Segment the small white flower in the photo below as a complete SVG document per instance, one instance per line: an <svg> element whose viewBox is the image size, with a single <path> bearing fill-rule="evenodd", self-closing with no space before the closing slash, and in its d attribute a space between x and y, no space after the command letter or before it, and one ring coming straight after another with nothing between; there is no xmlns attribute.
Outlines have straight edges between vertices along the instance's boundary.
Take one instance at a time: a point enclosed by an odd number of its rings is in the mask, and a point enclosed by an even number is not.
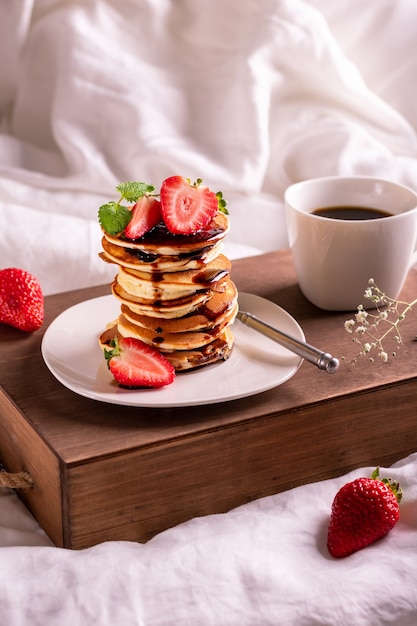
<svg viewBox="0 0 417 626"><path fill-rule="evenodd" d="M368 312L365 310L359 310L358 308L358 311L355 316L357 322L361 324L366 324L367 322Z"/></svg>
<svg viewBox="0 0 417 626"><path fill-rule="evenodd" d="M345 330L349 333L352 333L352 330L355 324L355 321L352 319L345 321L344 326Z"/></svg>
<svg viewBox="0 0 417 626"><path fill-rule="evenodd" d="M344 322L345 330L352 335L352 341L360 346L360 353L352 362L356 362L360 356L366 356L368 361L374 362L373 353L384 363L388 361L389 357L384 345L390 334L390 340L395 342L399 347L403 342L398 326L405 318L407 313L417 306L417 298L408 304L388 297L375 283L374 279L370 278L364 296L373 303L375 310L368 312L362 304L358 306L354 318ZM395 356L396 351L389 353Z"/></svg>
<svg viewBox="0 0 417 626"><path fill-rule="evenodd" d="M363 326L358 326L356 329L356 333L361 334L365 334L367 331L366 327L362 325Z"/></svg>

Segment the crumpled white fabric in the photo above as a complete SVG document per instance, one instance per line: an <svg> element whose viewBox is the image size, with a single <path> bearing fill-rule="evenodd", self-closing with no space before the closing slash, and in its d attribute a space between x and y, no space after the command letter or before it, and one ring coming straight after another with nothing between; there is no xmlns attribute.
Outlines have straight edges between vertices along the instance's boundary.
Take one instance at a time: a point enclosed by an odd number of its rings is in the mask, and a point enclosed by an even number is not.
<svg viewBox="0 0 417 626"><path fill-rule="evenodd" d="M229 202L232 226L225 251L233 258L287 246L282 194L288 184L304 178L335 174L376 174L417 188L417 112L415 100L417 6L414 0L247 0L239 3L232 0L175 0L9 0L0 4L0 267L15 265L35 272L47 294L109 281L115 271L99 260L100 234L96 219L98 205L114 196L116 183L137 178L156 185L171 173L202 179L214 189L222 189ZM77 624L170 625L379 626L383 624L415 625L417 621L417 586L415 572L417 537L417 456L412 454L389 472L403 484L405 494L400 522L384 540L342 561L332 560L325 551L325 533L331 501L342 483L371 469L358 470L340 478L309 485L245 505L229 513L197 519L162 533L144 545L114 541L78 552L55 548L15 495L0 495L0 626L62 626Z"/></svg>
<svg viewBox="0 0 417 626"><path fill-rule="evenodd" d="M385 538L344 559L332 559L326 549L327 528L332 500L338 489L347 481L362 475L369 476L373 468L362 468L341 477L304 486L273 496L263 498L223 514L197 518L160 534L145 544L110 542L79 551L45 547L4 547L0 553L0 623L10 626L71 626L75 624L109 624L166 626L174 624L184 626L244 626L248 625L277 626L378 626L385 624L412 626L417 622L417 579L415 573L417 546L417 453L388 469L381 468L381 474L399 480L404 490L400 521Z"/></svg>
<svg viewBox="0 0 417 626"><path fill-rule="evenodd" d="M96 217L99 204L117 196L115 188L119 181L140 179L158 186L167 175L176 174L202 179L216 190L221 189L230 204L232 228L225 251L233 258L287 246L287 239L282 199L285 187L293 181L322 175L359 173L385 176L415 187L417 178L417 148L414 99L415 58L414 51L416 9L411 1L371 0L364 6L358 1L302 0L212 0L196 4L193 0L15 0L0 6L0 264L24 266L38 276L46 294L108 281L115 272L98 258L100 235Z"/></svg>

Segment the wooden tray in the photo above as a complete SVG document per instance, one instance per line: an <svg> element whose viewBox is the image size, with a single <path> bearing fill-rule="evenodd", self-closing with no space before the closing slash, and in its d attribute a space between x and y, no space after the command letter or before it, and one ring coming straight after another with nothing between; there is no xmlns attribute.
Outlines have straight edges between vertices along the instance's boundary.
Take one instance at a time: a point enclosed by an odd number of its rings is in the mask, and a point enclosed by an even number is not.
<svg viewBox="0 0 417 626"><path fill-rule="evenodd" d="M332 477L363 465L390 464L416 450L417 343L413 341L417 328L413 312L402 324L404 344L396 358L385 364L343 361L340 370L332 376L305 362L293 378L277 388L252 397L214 405L171 409L123 407L89 400L66 389L48 371L39 352L43 331L27 335L5 326L0 327L0 461L12 472L27 471L34 477L34 490L20 492L21 498L57 546L84 548L106 540L146 541L156 533L193 517L223 512L251 500L309 482ZM302 326L308 342L337 356L355 353L342 323L353 314L325 313L306 301L297 285L290 254L282 251L234 262L232 275L239 289L266 297L286 309ZM109 293L109 285L47 297L45 328L61 311L80 301ZM417 292L417 274L412 270L402 293L404 299L412 300Z"/></svg>

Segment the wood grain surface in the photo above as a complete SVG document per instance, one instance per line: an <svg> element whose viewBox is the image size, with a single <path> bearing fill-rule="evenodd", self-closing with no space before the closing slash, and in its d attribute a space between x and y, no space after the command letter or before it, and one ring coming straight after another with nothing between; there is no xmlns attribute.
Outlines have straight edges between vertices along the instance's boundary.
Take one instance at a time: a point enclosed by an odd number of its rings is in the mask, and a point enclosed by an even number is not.
<svg viewBox="0 0 417 626"><path fill-rule="evenodd" d="M277 388L248 398L213 405L162 409L110 405L81 397L62 386L48 371L39 352L43 333L57 315L73 304L111 292L108 285L46 297L46 319L43 329L28 335L0 324L0 460L11 472L27 471L34 477L34 489L18 493L56 545L80 549L107 540L145 541L158 532L196 516L224 512L243 503L305 483L331 477L363 465L387 465L417 450L417 342L413 341L417 328L414 312L401 324L404 343L396 358L385 363L349 362L356 351L342 325L352 313L327 313L310 304L300 292L288 250L235 261L232 274L239 290L257 294L279 304L300 322L308 342L339 357L346 356L337 373L330 375L305 362L293 378ZM401 296L411 301L417 292L417 272L410 272Z"/></svg>

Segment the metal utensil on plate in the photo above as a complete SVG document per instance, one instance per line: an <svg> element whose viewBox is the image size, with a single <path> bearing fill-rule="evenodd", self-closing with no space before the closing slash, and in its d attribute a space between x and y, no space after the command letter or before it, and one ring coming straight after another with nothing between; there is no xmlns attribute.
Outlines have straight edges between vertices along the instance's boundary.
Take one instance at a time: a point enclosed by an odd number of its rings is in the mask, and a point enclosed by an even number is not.
<svg viewBox="0 0 417 626"><path fill-rule="evenodd" d="M250 327L306 360L316 365L319 369L327 371L329 373L334 373L339 367L339 360L330 354L312 346L281 331L269 324L259 319L250 313L239 310L236 317L244 324Z"/></svg>

